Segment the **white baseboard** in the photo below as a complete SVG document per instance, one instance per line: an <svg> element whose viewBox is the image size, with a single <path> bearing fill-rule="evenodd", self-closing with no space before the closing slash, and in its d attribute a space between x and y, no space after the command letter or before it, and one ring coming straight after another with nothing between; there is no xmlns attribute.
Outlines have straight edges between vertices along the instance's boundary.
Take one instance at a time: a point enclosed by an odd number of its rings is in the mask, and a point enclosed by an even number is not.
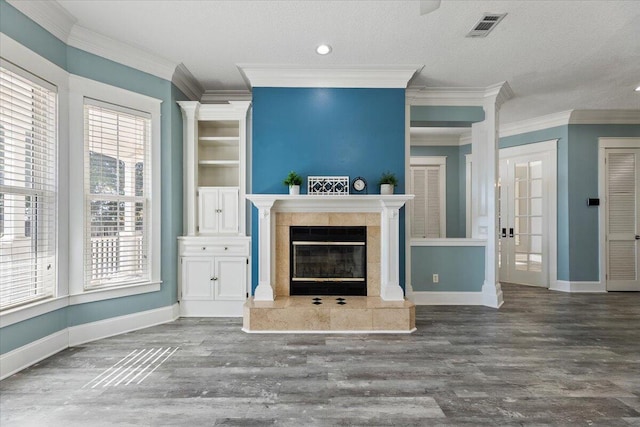
<svg viewBox="0 0 640 427"><path fill-rule="evenodd" d="M604 283L599 282L581 281L567 281L559 280L554 283L551 283L549 289L555 291L565 292L572 293L606 293L607 291Z"/></svg>
<svg viewBox="0 0 640 427"><path fill-rule="evenodd" d="M415 327L410 330L334 330L284 330L280 331L270 330L251 330L243 327L241 330L246 333L257 334L410 334L418 330Z"/></svg>
<svg viewBox="0 0 640 427"><path fill-rule="evenodd" d="M416 291L408 293L407 298L415 304L418 305L483 305L483 292L439 292Z"/></svg>
<svg viewBox="0 0 640 427"><path fill-rule="evenodd" d="M181 300L179 310L180 317L243 317L243 309L245 301L208 301L186 300Z"/></svg>
<svg viewBox="0 0 640 427"><path fill-rule="evenodd" d="M174 305L112 318L71 327L68 328L69 336L69 347L141 329L173 321L178 318L179 310L178 303Z"/></svg>
<svg viewBox="0 0 640 427"><path fill-rule="evenodd" d="M7 353L0 355L0 380L8 377L38 362L63 350L68 347L68 332L66 328L65 329L13 350Z"/></svg>

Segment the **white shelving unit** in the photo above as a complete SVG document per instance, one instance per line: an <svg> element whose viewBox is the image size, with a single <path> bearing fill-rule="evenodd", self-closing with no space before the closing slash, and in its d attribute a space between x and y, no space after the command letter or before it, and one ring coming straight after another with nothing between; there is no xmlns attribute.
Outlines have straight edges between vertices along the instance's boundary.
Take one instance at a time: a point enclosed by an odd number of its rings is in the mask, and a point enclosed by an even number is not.
<svg viewBox="0 0 640 427"><path fill-rule="evenodd" d="M180 307L182 316L242 316L242 306L248 294L249 276L250 238L246 236L246 122L250 101L231 101L225 104L204 104L194 101L179 102L183 115L184 143L184 198L185 236L179 237L180 273Z"/></svg>

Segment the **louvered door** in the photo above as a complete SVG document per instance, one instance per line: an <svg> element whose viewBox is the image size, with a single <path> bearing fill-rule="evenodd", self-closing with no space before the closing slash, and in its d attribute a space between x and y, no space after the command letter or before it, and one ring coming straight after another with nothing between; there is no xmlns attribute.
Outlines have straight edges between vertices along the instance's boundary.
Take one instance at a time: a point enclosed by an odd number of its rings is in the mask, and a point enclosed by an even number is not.
<svg viewBox="0 0 640 427"><path fill-rule="evenodd" d="M411 204L411 234L412 238L445 238L446 234L443 210L444 197L443 186L444 184L440 166L411 166L411 189L415 197Z"/></svg>
<svg viewBox="0 0 640 427"><path fill-rule="evenodd" d="M612 291L640 291L640 281L638 275L638 266L640 262L637 239L640 238L640 210L638 206L640 195L640 149L607 149L606 154L606 163L605 170L606 182L605 186L606 194L605 210L606 208L607 290Z"/></svg>

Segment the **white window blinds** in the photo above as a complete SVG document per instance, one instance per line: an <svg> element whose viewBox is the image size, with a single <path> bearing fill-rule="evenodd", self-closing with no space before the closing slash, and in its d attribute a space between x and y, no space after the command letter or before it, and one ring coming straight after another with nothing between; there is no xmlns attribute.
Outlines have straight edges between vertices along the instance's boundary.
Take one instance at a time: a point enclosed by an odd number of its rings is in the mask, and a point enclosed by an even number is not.
<svg viewBox="0 0 640 427"><path fill-rule="evenodd" d="M440 166L411 166L411 185L412 191L415 196L411 204L411 237L416 238L438 238L445 237L443 210L444 197L443 190L444 184Z"/></svg>
<svg viewBox="0 0 640 427"><path fill-rule="evenodd" d="M57 152L56 106L57 100L56 87L4 61L0 71L0 310L52 296L55 288L56 274L56 164Z"/></svg>
<svg viewBox="0 0 640 427"><path fill-rule="evenodd" d="M85 98L84 114L85 125L85 289L120 286L150 281L149 247L150 203L150 167L151 117L145 113Z"/></svg>

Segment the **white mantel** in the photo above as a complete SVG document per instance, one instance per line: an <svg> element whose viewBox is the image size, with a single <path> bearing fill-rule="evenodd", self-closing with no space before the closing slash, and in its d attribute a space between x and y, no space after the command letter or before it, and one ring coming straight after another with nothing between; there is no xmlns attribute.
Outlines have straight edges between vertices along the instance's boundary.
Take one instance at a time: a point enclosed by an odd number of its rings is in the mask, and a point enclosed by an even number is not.
<svg viewBox="0 0 640 427"><path fill-rule="evenodd" d="M375 212L381 214L381 282L380 296L384 301L404 301L404 295L399 280L400 256L399 211L407 201L413 199L414 195L298 195L272 194L254 194L246 196L259 210L258 236L259 240L258 255L258 286L255 291L254 301L273 301L275 297L274 287L275 275L275 212L343 212L347 213L360 212Z"/></svg>

